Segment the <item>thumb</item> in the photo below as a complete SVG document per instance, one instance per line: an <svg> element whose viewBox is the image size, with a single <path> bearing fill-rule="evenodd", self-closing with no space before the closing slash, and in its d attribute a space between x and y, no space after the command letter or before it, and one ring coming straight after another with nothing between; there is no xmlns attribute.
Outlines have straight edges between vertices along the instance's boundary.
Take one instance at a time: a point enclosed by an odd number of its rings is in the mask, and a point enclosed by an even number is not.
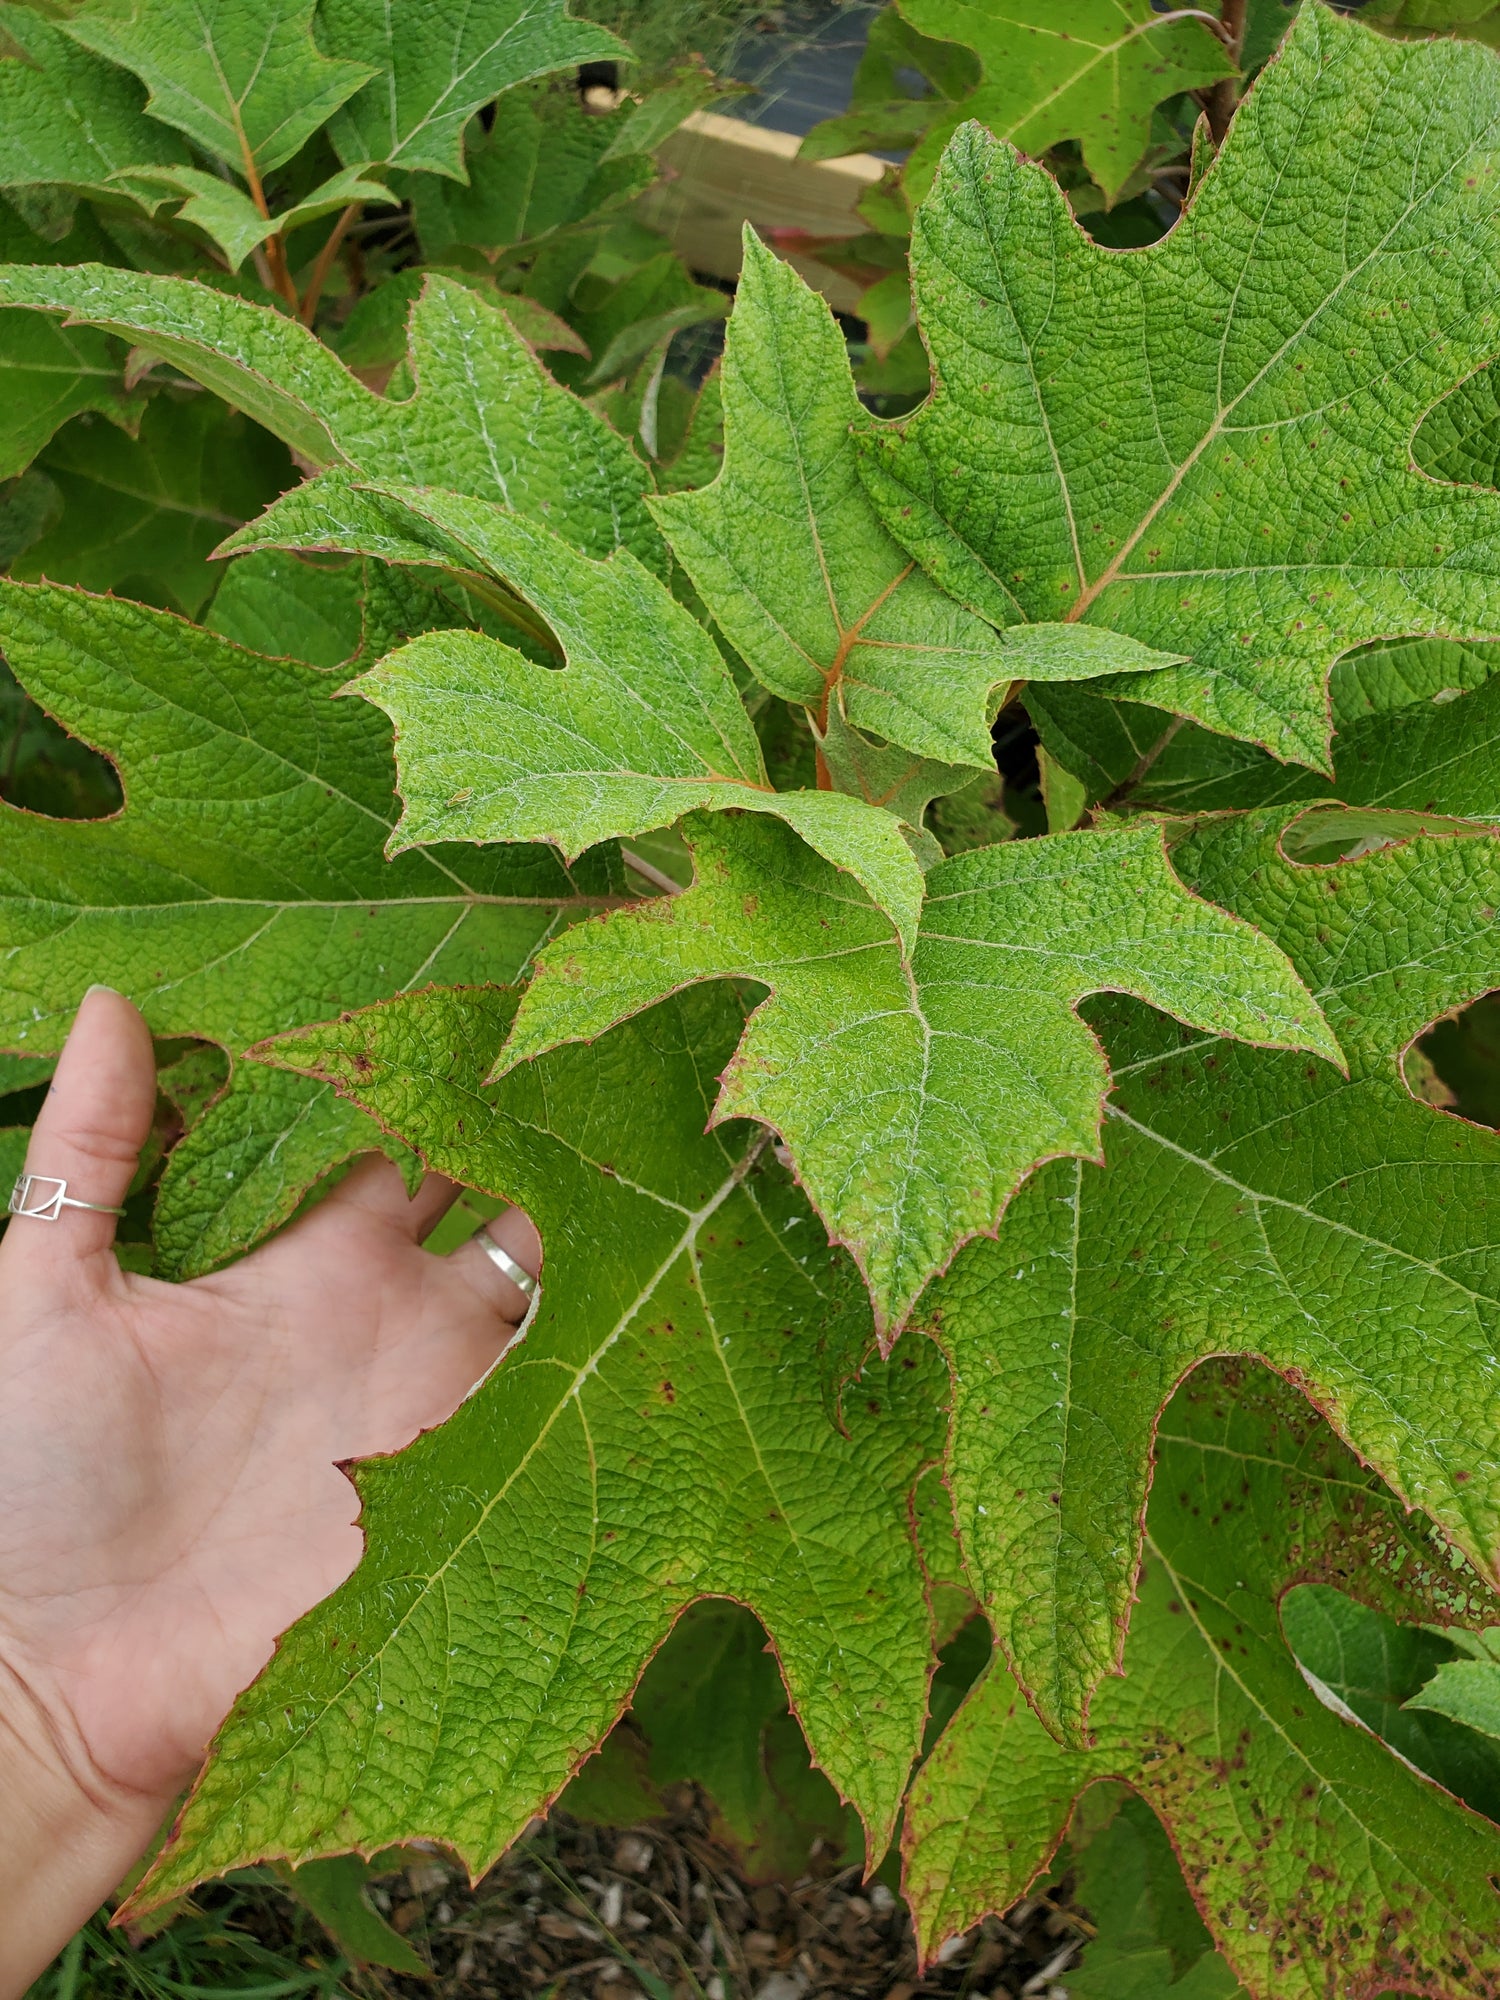
<svg viewBox="0 0 1500 2000"><path fill-rule="evenodd" d="M149 1029L131 1001L107 987L92 987L84 999L63 1049L49 1094L33 1128L27 1154L26 1173L45 1178L32 1186L28 1207L40 1206L62 1180L68 1199L113 1208L122 1205L153 1118L156 1094L154 1057ZM116 1215L64 1206L53 1223L27 1216L12 1216L6 1234L7 1261L22 1257L40 1275L55 1280L86 1268L107 1253L115 1237Z"/></svg>

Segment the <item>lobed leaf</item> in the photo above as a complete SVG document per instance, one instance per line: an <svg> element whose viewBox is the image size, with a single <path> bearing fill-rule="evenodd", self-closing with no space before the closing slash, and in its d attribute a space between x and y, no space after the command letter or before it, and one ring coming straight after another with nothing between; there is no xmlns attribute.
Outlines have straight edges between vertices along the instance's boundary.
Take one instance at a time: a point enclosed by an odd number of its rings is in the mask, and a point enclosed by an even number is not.
<svg viewBox="0 0 1500 2000"><path fill-rule="evenodd" d="M354 65L377 64L376 74L332 115L329 136L346 165L376 162L464 179L463 133L473 115L516 84L587 62L628 57L626 46L604 27L571 18L565 0L433 0L419 8L386 5L384 0L320 0L318 20L323 47Z"/></svg>
<svg viewBox="0 0 1500 2000"><path fill-rule="evenodd" d="M649 475L625 442L550 377L499 308L452 279L431 275L410 316L409 367L417 388L404 402L375 396L313 333L279 313L189 281L85 265L66 271L0 264L0 305L22 305L107 327L155 353L263 424L314 466L344 466L369 479L436 484L545 515L592 554L627 544L651 567L665 569L665 553L643 504Z"/></svg>
<svg viewBox="0 0 1500 2000"><path fill-rule="evenodd" d="M693 819L682 827L696 864L692 890L577 931L540 954L503 1059L506 1070L562 1042L588 1039L693 981L749 978L771 989L723 1078L715 1118L755 1116L780 1132L833 1239L850 1248L870 1286L882 1335L898 1332L924 1285L969 1237L991 1231L1022 1178L1050 1156L1097 1154L1107 1071L1098 1043L1074 1012L1082 996L1106 988L1130 991L1208 1030L1337 1058L1337 1046L1309 994L1265 937L1188 893L1168 866L1159 828L1145 827L996 845L959 855L931 870L916 949L908 960L889 919L834 871L768 821Z"/></svg>
<svg viewBox="0 0 1500 2000"><path fill-rule="evenodd" d="M1500 1867L1500 1833L1313 1697L1281 1632L1277 1604L1290 1585L1309 1580L1336 1583L1407 1617L1493 1616L1489 1601L1319 1423L1297 1394L1219 1368L1195 1377L1175 1399L1159 1442L1160 1468L1150 1510L1148 1552L1126 1651L1124 1680L1107 1682L1096 1705L1096 1746L1067 1750L1048 1737L998 1660L967 1700L917 1780L907 1817L905 1884L926 1956L989 1910L1004 1911L1048 1861L1081 1791L1101 1778L1122 1778L1144 1797L1166 1826L1216 1944L1250 1992L1291 2000L1321 2000L1332 1990L1363 2000L1393 1989L1449 2000L1487 2000L1500 1980L1494 1879Z"/></svg>
<svg viewBox="0 0 1500 2000"><path fill-rule="evenodd" d="M512 648L474 633L433 631L384 659L354 685L397 723L398 780L405 808L395 839L403 846L442 840L547 840L570 858L605 838L659 828L697 809L734 809L783 817L819 853L865 888L910 939L922 900L922 875L894 816L833 792L771 790L756 734L718 649L699 623L625 549L601 564L546 529L454 494L392 490L373 496L424 522L481 570L500 577L540 613L564 649L564 671L535 665Z"/></svg>
<svg viewBox="0 0 1500 2000"><path fill-rule="evenodd" d="M0 646L39 706L117 761L128 803L108 820L54 820L0 804L0 1045L34 1056L57 1051L85 987L102 980L132 997L157 1034L210 1038L236 1055L252 1040L435 977L510 980L554 927L607 897L607 874L598 864L580 879L544 850L409 853L388 864L381 853L394 816L388 729L367 704L334 701L328 676L312 668L247 652L165 613L60 587L0 583ZM279 1194L257 1211L279 1222L310 1180L350 1149L348 1113L341 1114L316 1166L306 1147L287 1147L277 1166ZM216 1254L241 1247L233 1204L216 1225ZM240 1170L235 1150L207 1170L201 1145L190 1148L194 1172ZM175 1239L168 1256L183 1270L201 1266ZM221 1117L245 1119L244 1104Z"/></svg>
<svg viewBox="0 0 1500 2000"><path fill-rule="evenodd" d="M765 687L810 709L824 734L835 705L849 724L931 760L988 769L994 764L989 732L998 691L1020 678L1071 679L1159 669L1174 662L1116 634L1052 624L997 632L938 589L887 533L860 482L854 429L861 417L844 339L824 301L746 226L744 268L729 329L721 381L725 418L724 463L712 485L651 502L653 513L714 619Z"/></svg>
<svg viewBox="0 0 1500 2000"><path fill-rule="evenodd" d="M930 123L907 164L906 184L914 200L926 193L943 147L961 121L973 118L1026 154L1038 156L1065 139L1079 140L1085 167L1113 200L1147 150L1152 112L1163 100L1234 75L1234 62L1204 14L1151 6L1150 0L1086 0L1063 11L1049 0L900 0L901 15L920 34L967 45L978 56L983 74L975 90Z"/></svg>
<svg viewBox="0 0 1500 2000"><path fill-rule="evenodd" d="M932 399L902 425L865 436L861 466L887 526L945 588L998 624L1054 619L1104 626L1193 661L1112 689L1262 744L1278 757L1327 768L1327 671L1337 655L1366 640L1411 634L1482 637L1500 630L1500 503L1494 494L1441 486L1410 462L1412 431L1434 403L1496 351L1487 273L1500 248L1492 155L1500 129L1500 64L1491 52L1460 42L1392 43L1322 7L1307 6L1243 107L1176 227L1160 241L1126 256L1084 238L1051 178L970 126L952 142L940 180L916 220L912 272L937 384Z"/></svg>
<svg viewBox="0 0 1500 2000"><path fill-rule="evenodd" d="M52 185L78 190L124 189L126 169L188 163L188 153L178 136L144 113L142 89L135 80L69 39L64 28L26 5L6 5L0 15L0 32L9 51L0 60L0 187Z"/></svg>
<svg viewBox="0 0 1500 2000"><path fill-rule="evenodd" d="M1173 866L1200 892L1259 926L1283 948L1319 1001L1348 1061L1348 1076L1301 1059L1207 1041L1122 1004L1090 1014L1110 1053L1116 1091L1105 1111L1104 1167L1070 1162L1046 1167L1013 1203L999 1242L974 1245L922 1304L958 1379L949 1465L968 1561L1004 1649L1044 1722L1073 1742L1086 1736L1100 1678L1116 1668L1130 1609L1155 1422L1175 1383L1204 1355L1254 1353L1298 1383L1408 1505L1424 1508L1490 1578L1500 1537L1497 1327L1500 1307L1491 1207L1500 1189L1500 1137L1415 1101L1400 1075L1399 1055L1433 1017L1461 1006L1495 982L1493 917L1500 890L1495 836L1402 838L1401 821L1361 815L1376 851L1336 866L1295 865L1281 849L1282 814L1217 821L1172 848Z"/></svg>
<svg viewBox="0 0 1500 2000"><path fill-rule="evenodd" d="M876 1850L888 1839L925 1716L931 1625L907 1510L919 1472L936 1451L941 1382L927 1351L867 1371L840 1434L816 1390L819 1338L857 1339L866 1309L851 1267L830 1250L761 1136L743 1127L706 1133L708 1080L732 1049L744 1017L727 993L688 996L586 1053L566 1051L491 1090L483 1083L515 1002L492 990L416 994L266 1047L266 1058L333 1082L420 1149L429 1166L527 1207L545 1242L542 1290L526 1334L450 1421L398 1456L358 1468L367 1554L356 1575L283 1638L271 1666L231 1714L147 1893L156 1902L204 1876L273 1852L293 1860L424 1836L454 1849L476 1876L556 1793L622 1710L645 1664L685 1606L704 1594L737 1598L764 1622L817 1762L860 1810Z"/></svg>
<svg viewBox="0 0 1500 2000"><path fill-rule="evenodd" d="M148 111L257 184L259 177L290 159L373 72L368 60L335 61L320 53L310 34L315 0L89 0L85 6L58 21L61 30L79 44L138 76L150 92Z"/></svg>

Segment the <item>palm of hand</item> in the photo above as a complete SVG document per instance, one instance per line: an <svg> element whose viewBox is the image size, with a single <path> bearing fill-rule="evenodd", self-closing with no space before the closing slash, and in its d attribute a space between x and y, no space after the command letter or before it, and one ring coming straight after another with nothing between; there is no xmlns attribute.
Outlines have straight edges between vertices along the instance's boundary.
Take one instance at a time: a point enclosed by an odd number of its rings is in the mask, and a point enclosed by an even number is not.
<svg viewBox="0 0 1500 2000"><path fill-rule="evenodd" d="M0 1656L95 1778L165 1799L182 1786L233 1699L263 1665L278 1634L347 1576L360 1556L356 1496L339 1463L399 1446L448 1414L500 1353L522 1299L476 1250L438 1259L418 1246L454 1190L432 1181L411 1204L393 1167L372 1159L295 1227L229 1271L179 1287L121 1273L109 1247L109 1218L70 1213L59 1224L15 1223L0 1250ZM80 1193L123 1171L150 1113L149 1042L137 1017L126 1015L137 1099L129 1136L88 1133L85 1081L71 1045L31 1146L36 1170L75 1175ZM512 1216L512 1253L535 1268L534 1233ZM118 996L92 996L80 1021L126 1008Z"/></svg>

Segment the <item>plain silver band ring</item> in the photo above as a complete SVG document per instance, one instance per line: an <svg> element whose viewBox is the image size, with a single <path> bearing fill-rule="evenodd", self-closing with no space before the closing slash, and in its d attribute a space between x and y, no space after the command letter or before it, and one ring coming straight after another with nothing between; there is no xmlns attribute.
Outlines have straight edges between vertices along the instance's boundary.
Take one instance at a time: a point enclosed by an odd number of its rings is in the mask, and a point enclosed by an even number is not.
<svg viewBox="0 0 1500 2000"><path fill-rule="evenodd" d="M24 1172L14 1183L8 1202L8 1214L18 1218L54 1222L60 1219L62 1209L67 1208L123 1216L125 1211L123 1207L87 1202L73 1198L67 1194L68 1183L65 1179Z"/></svg>
<svg viewBox="0 0 1500 2000"><path fill-rule="evenodd" d="M487 1227L482 1226L475 1232L474 1239L489 1258L529 1301L535 1297L538 1281L517 1262L489 1235Z"/></svg>

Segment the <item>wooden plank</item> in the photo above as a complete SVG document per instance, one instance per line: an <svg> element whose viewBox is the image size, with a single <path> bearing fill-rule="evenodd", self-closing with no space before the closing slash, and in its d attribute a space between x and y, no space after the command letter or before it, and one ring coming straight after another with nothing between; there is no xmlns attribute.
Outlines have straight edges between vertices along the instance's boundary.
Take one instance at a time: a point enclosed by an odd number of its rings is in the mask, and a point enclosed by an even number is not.
<svg viewBox="0 0 1500 2000"><path fill-rule="evenodd" d="M866 153L821 163L798 160L799 137L710 112L692 115L658 150L667 174L641 201L642 219L666 233L690 269L718 278L736 279L741 267L743 222L749 221L760 230L798 230L815 237L853 237L869 230L854 207L864 190L883 176L885 163ZM788 259L839 311L854 311L863 286L857 281L795 251Z"/></svg>

